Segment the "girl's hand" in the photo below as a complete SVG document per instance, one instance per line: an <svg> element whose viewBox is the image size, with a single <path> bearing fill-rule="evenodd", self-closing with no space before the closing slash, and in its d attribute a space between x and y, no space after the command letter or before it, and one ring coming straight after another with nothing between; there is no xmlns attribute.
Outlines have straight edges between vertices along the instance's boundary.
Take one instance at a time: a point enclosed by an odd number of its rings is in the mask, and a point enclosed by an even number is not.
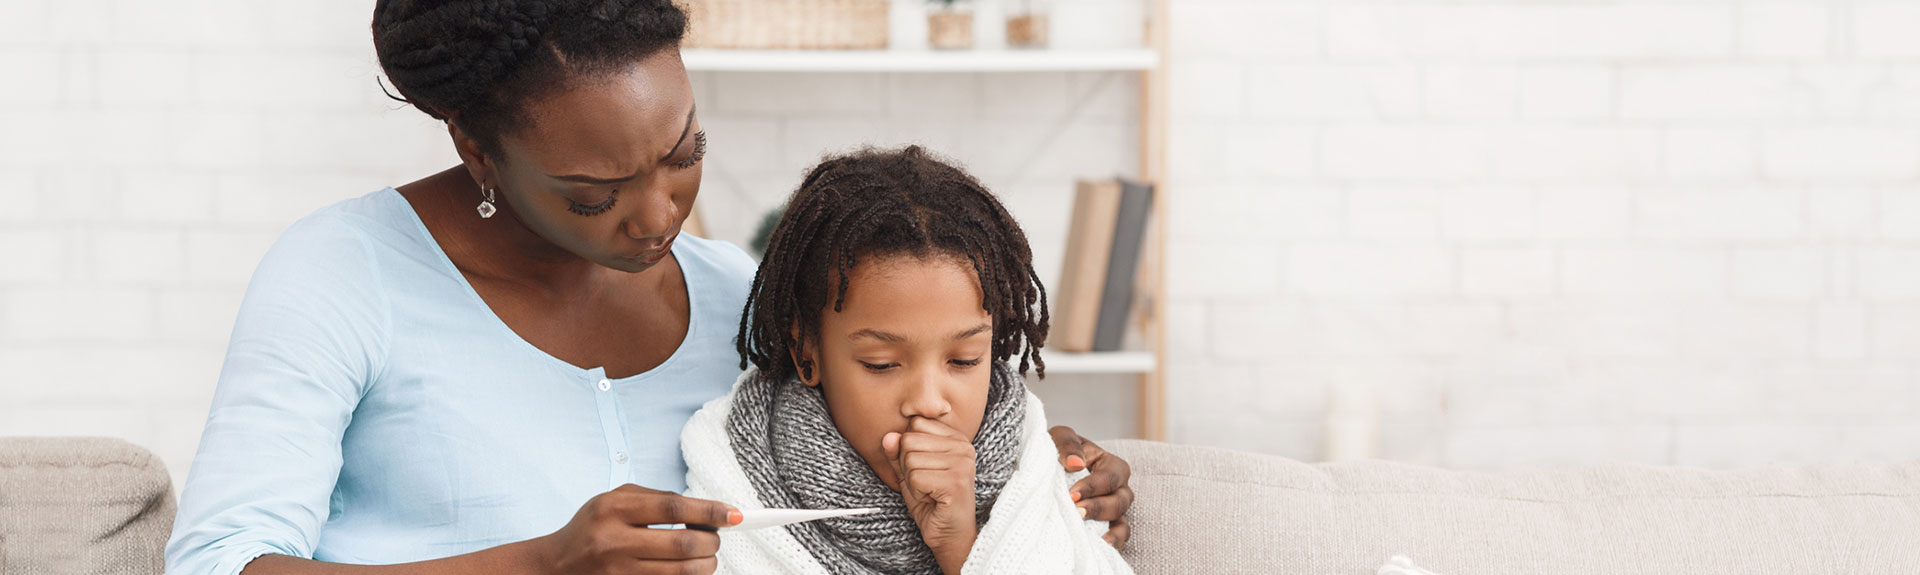
<svg viewBox="0 0 1920 575"><path fill-rule="evenodd" d="M1130 526L1125 516L1134 498L1134 493L1128 485L1130 466L1123 460L1081 437L1068 426L1055 426L1049 430L1066 470L1074 473L1086 468L1091 473L1077 482L1070 488L1071 496L1082 511L1086 519L1109 522L1109 529L1102 539L1117 549L1123 548L1130 535Z"/></svg>
<svg viewBox="0 0 1920 575"><path fill-rule="evenodd" d="M627 484L588 500L568 524L552 534L534 540L539 573L556 574L619 574L686 573L709 574L715 572L720 539L716 532L700 529L654 529L647 526L677 524L714 527L738 524L742 518L740 512L723 503L683 497L677 494Z"/></svg>
<svg viewBox="0 0 1920 575"><path fill-rule="evenodd" d="M890 433L883 437L883 451L892 463L906 507L920 529L924 540L934 553L944 573L959 574L977 536L975 494L976 454L969 438L946 424L922 417L912 417L906 433Z"/></svg>

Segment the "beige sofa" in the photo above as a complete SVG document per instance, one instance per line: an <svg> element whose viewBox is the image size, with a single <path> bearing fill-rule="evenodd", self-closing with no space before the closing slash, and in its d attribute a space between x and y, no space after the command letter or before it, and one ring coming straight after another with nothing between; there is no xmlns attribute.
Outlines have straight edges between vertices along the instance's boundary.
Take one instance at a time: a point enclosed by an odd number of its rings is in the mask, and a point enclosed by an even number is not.
<svg viewBox="0 0 1920 575"><path fill-rule="evenodd" d="M1137 500L1130 517L1136 527L1125 555L1140 573L1265 573L1372 574L1393 555L1407 555L1420 567L1444 575L1593 574L1907 574L1920 573L1920 464L1715 471L1637 466L1610 466L1576 470L1472 473L1385 462L1312 464L1223 450L1119 440L1107 447L1132 462Z"/></svg>
<svg viewBox="0 0 1920 575"><path fill-rule="evenodd" d="M175 506L169 476L162 463L148 451L121 440L104 438L0 438L0 575L85 574L149 574L162 572L162 551L173 521Z"/></svg>
<svg viewBox="0 0 1920 575"><path fill-rule="evenodd" d="M1231 451L1136 441L1114 441L1107 445L1134 465L1134 532L1125 554L1140 573L1251 573L1372 574L1392 555L1403 555L1441 575L1597 573L1875 574L1920 572L1920 463L1842 468L1784 468L1720 471L1624 466L1558 471L1470 473L1383 462L1316 465ZM166 472L153 455L117 439L0 439L0 575L71 573L158 573L174 507Z"/></svg>

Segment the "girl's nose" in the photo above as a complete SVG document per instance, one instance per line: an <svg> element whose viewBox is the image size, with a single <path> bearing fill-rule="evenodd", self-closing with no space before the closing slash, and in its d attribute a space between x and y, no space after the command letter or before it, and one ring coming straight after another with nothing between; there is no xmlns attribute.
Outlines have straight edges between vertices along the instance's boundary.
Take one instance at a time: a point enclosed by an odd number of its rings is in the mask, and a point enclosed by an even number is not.
<svg viewBox="0 0 1920 575"><path fill-rule="evenodd" d="M950 413L952 408L942 391L939 378L945 374L921 372L917 374L909 388L902 405L902 415L909 417L918 416L933 419L939 419Z"/></svg>

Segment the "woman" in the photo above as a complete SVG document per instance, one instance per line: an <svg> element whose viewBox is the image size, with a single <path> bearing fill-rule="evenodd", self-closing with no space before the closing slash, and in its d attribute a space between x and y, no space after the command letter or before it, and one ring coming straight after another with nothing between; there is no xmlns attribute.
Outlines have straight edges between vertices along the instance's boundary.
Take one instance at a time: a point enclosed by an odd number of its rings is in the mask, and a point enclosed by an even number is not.
<svg viewBox="0 0 1920 575"><path fill-rule="evenodd" d="M739 374L731 340L755 264L735 247L678 234L698 189L705 143L677 47L686 17L667 0L380 0L373 18L375 46L386 75L406 101L447 124L462 166L324 209L292 226L263 260L249 286L167 553L171 573L702 573L712 571L719 537L705 530L646 529L663 524L727 525L739 519L724 503L685 498L678 433L696 408L724 393ZM1074 487L1091 517L1118 522L1108 539L1117 545L1125 540L1126 465L1062 428L1053 431L1068 469L1089 466L1094 474Z"/></svg>

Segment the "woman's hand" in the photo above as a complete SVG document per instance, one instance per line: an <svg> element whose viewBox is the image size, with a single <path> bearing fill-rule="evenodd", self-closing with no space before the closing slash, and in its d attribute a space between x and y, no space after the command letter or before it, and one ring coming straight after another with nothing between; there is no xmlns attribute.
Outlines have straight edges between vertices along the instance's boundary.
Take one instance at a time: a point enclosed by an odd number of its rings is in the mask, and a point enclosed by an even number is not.
<svg viewBox="0 0 1920 575"><path fill-rule="evenodd" d="M683 497L677 494L627 484L587 501L568 524L552 534L534 540L540 574L710 574L715 571L720 540L716 532L700 529L654 529L647 526L679 524L714 527L734 525L742 519L740 512L723 503Z"/></svg>
<svg viewBox="0 0 1920 575"><path fill-rule="evenodd" d="M889 433L883 437L883 450L892 463L906 507L920 529L924 541L933 550L943 572L951 574L959 574L977 536L975 494L976 454L970 440L963 434L948 425L922 417L912 417L906 433Z"/></svg>
<svg viewBox="0 0 1920 575"><path fill-rule="evenodd" d="M1110 522L1109 529L1102 539L1117 549L1122 549L1130 536L1130 526L1125 516L1135 496L1128 484L1131 468L1124 460L1104 450L1066 426L1054 426L1050 431L1064 466L1068 472L1077 472L1085 468L1091 473L1077 482L1070 488L1071 496L1081 510L1084 518Z"/></svg>
<svg viewBox="0 0 1920 575"><path fill-rule="evenodd" d="M549 535L446 558L411 563L373 566L343 565L281 555L264 555L244 566L245 575L386 575L567 574L713 574L720 542L716 532L700 529L651 529L646 526L680 524L714 527L738 524L741 518L737 510L718 502L694 499L628 484L590 499L567 525Z"/></svg>

